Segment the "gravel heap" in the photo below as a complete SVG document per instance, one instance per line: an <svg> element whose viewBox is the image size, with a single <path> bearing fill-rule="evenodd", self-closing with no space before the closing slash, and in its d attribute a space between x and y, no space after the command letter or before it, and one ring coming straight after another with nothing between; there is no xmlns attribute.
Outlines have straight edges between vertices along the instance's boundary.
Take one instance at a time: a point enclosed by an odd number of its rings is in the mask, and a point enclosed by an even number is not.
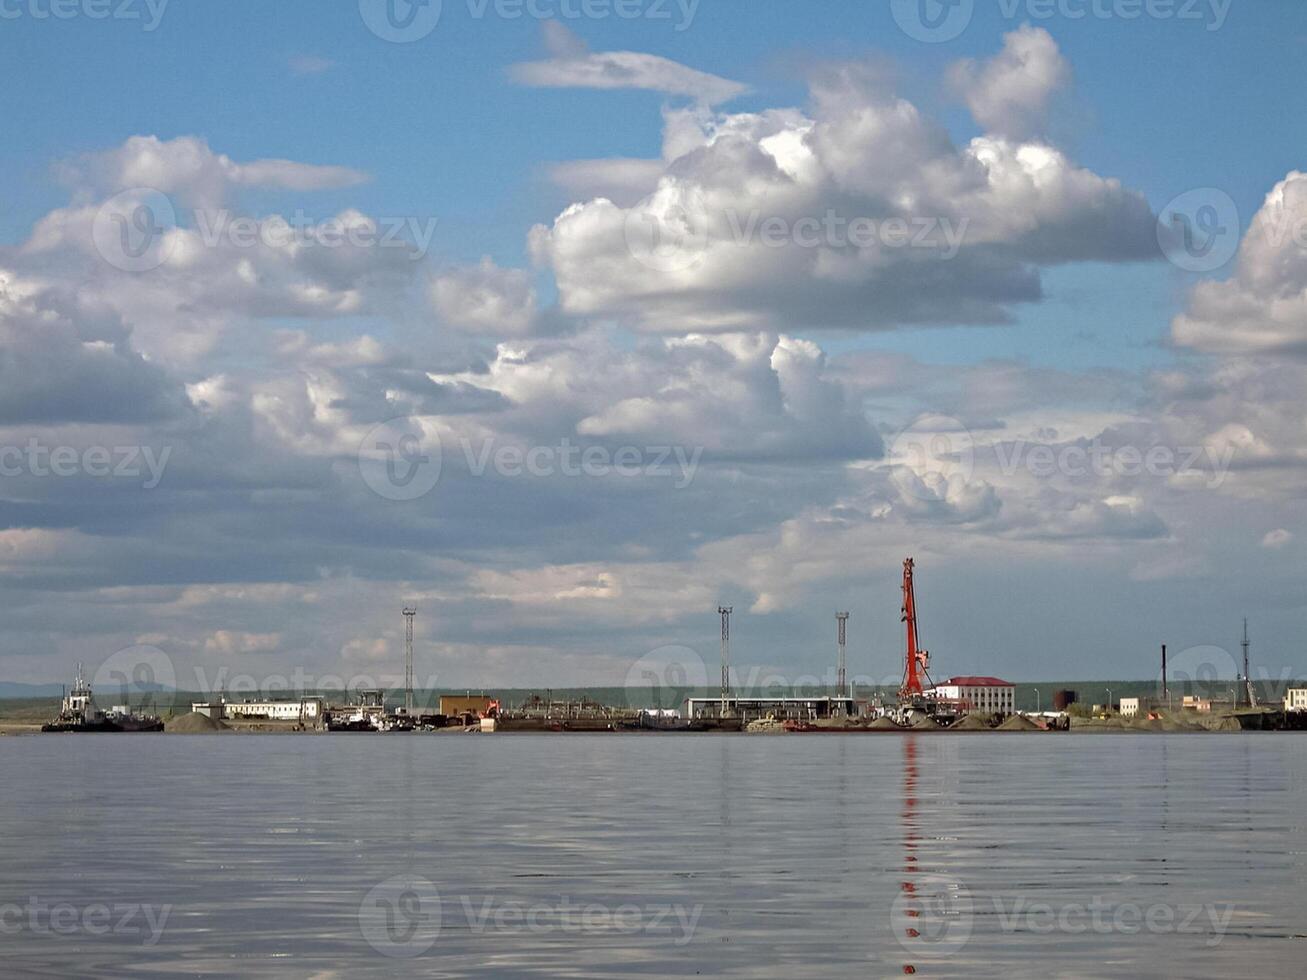
<svg viewBox="0 0 1307 980"><path fill-rule="evenodd" d="M224 722L196 712L172 718L165 723L165 732L170 733L193 734L203 734L230 731L229 727Z"/></svg>
<svg viewBox="0 0 1307 980"><path fill-rule="evenodd" d="M883 716L876 719L866 726L871 730L901 730L902 726L895 723L892 719Z"/></svg>
<svg viewBox="0 0 1307 980"><path fill-rule="evenodd" d="M1020 715L1011 715L998 726L998 730L1003 731L1035 731L1040 730L1039 726L1030 719Z"/></svg>

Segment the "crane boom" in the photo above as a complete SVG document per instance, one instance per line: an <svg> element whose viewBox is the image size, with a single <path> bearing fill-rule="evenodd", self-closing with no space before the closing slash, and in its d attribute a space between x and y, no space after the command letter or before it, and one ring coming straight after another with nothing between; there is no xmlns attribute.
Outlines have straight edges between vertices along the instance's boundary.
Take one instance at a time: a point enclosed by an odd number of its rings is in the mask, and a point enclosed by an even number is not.
<svg viewBox="0 0 1307 980"><path fill-rule="evenodd" d="M905 666L903 680L899 693L900 701L923 695L925 691L923 680L929 681L928 669L929 653L919 647L918 625L915 604L913 576L915 561L910 557L904 560L902 621L906 624Z"/></svg>

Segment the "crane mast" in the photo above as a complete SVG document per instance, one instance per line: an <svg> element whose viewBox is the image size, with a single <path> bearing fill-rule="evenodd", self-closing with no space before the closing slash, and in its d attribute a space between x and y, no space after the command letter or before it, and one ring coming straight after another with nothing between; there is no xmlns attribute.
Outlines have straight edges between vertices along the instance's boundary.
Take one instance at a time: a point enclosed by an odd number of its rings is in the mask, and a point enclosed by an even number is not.
<svg viewBox="0 0 1307 980"><path fill-rule="evenodd" d="M913 579L914 559L910 557L904 560L902 621L906 624L906 642L904 675L898 698L903 701L922 696L926 690L922 679L928 681L929 652L919 648L918 628Z"/></svg>

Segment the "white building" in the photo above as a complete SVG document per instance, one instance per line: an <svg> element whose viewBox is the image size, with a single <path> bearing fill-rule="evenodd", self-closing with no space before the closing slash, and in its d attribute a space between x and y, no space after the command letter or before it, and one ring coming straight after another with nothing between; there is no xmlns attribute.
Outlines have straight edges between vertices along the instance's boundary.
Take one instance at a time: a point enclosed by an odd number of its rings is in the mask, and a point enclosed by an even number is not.
<svg viewBox="0 0 1307 980"><path fill-rule="evenodd" d="M320 722L325 712L325 700L320 697L307 697L277 701L265 700L253 700L238 702L194 702L191 707L193 711L217 718L247 720L272 720L316 724Z"/></svg>
<svg viewBox="0 0 1307 980"><path fill-rule="evenodd" d="M1119 701L1119 713L1124 717L1134 717L1138 715L1140 708L1140 699L1136 697L1134 698L1121 698Z"/></svg>
<svg viewBox="0 0 1307 980"><path fill-rule="evenodd" d="M1015 713L1015 684L994 677L982 676L959 676L935 685L934 692L939 698L958 702L963 712L1010 714Z"/></svg>
<svg viewBox="0 0 1307 980"><path fill-rule="evenodd" d="M1292 688L1287 691L1284 701L1284 707L1286 711L1307 711L1307 688Z"/></svg>

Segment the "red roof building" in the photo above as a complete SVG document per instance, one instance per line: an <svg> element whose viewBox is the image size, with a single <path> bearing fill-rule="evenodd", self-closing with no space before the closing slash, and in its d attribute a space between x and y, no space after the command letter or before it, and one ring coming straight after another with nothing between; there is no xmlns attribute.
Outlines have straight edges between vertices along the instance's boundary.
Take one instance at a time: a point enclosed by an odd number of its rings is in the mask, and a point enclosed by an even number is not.
<svg viewBox="0 0 1307 980"><path fill-rule="evenodd" d="M991 676L958 676L942 682L942 685L970 687L1016 687L1013 683Z"/></svg>

